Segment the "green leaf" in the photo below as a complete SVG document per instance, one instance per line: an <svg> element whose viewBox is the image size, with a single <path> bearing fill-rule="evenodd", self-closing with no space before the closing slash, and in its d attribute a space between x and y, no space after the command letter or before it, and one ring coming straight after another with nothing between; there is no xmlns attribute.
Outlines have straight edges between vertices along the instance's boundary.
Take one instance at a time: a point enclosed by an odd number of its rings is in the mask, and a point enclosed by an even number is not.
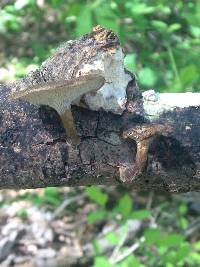
<svg viewBox="0 0 200 267"><path fill-rule="evenodd" d="M181 82L183 86L185 86L191 83L196 79L197 79L199 74L198 73L197 67L193 64L191 64L181 69L179 74L180 76Z"/></svg>
<svg viewBox="0 0 200 267"><path fill-rule="evenodd" d="M137 256L131 255L127 257L120 263L122 264L119 264L115 267L146 267L142 264L141 264L138 258L135 257Z"/></svg>
<svg viewBox="0 0 200 267"><path fill-rule="evenodd" d="M161 32L165 32L167 30L168 26L165 22L157 20L152 20L151 23L153 27L157 30Z"/></svg>
<svg viewBox="0 0 200 267"><path fill-rule="evenodd" d="M59 193L53 194L52 193L53 189L54 191L53 187L48 187L43 190L43 196L39 195L35 193L28 193L22 198L31 201L35 206L39 206L43 205L47 203L57 206L62 202L62 198ZM54 188L57 190L59 189Z"/></svg>
<svg viewBox="0 0 200 267"><path fill-rule="evenodd" d="M124 59L124 63L126 68L130 71L134 72L136 69L136 54L132 53L133 54L127 54Z"/></svg>
<svg viewBox="0 0 200 267"><path fill-rule="evenodd" d="M198 252L199 253L195 252L191 252L190 255L191 256L187 258L187 262L192 263L187 266L196 266L194 267L199 266L200 266L200 253Z"/></svg>
<svg viewBox="0 0 200 267"><path fill-rule="evenodd" d="M186 243L185 244L181 244L183 245L176 251L175 260L174 258L174 263L178 263L183 260L187 257L191 250L190 244Z"/></svg>
<svg viewBox="0 0 200 267"><path fill-rule="evenodd" d="M144 68L139 71L138 76L140 84L146 87L153 87L155 84L157 80L157 78L156 74L152 69L148 68Z"/></svg>
<svg viewBox="0 0 200 267"><path fill-rule="evenodd" d="M171 263L167 262L166 265L166 267L173 267L175 266Z"/></svg>
<svg viewBox="0 0 200 267"><path fill-rule="evenodd" d="M16 10L15 5L11 4L13 5L7 5L1 10L4 12L8 14L10 13L11 14L15 14L16 16Z"/></svg>
<svg viewBox="0 0 200 267"><path fill-rule="evenodd" d="M161 258L163 264L161 265L167 266L171 266L170 264L172 264L172 266L179 266L183 266L184 260L186 260L188 255L189 254L191 249L190 248L190 244L186 242L182 243L181 243L179 247L173 250L169 250L169 249L163 254L162 254L160 258Z"/></svg>
<svg viewBox="0 0 200 267"><path fill-rule="evenodd" d="M49 203L53 205L57 206L61 203L62 199L59 193L59 189L55 187L48 187L44 189L44 202Z"/></svg>
<svg viewBox="0 0 200 267"><path fill-rule="evenodd" d="M99 8L95 8L94 11L95 16L97 23L107 28L108 28L112 29L117 35L119 32L119 26L118 19L114 12L110 9L109 8L107 5L104 5Z"/></svg>
<svg viewBox="0 0 200 267"><path fill-rule="evenodd" d="M23 208L21 209L17 212L17 216L24 220L26 220L28 217L27 209Z"/></svg>
<svg viewBox="0 0 200 267"><path fill-rule="evenodd" d="M91 10L89 5L85 5L79 14L77 18L77 22L76 33L77 36L80 36L89 32L92 30L92 15Z"/></svg>
<svg viewBox="0 0 200 267"><path fill-rule="evenodd" d="M108 200L108 196L107 194L102 192L100 188L96 186L86 187L86 192L89 198L98 204L102 206L106 206L104 205L106 204Z"/></svg>
<svg viewBox="0 0 200 267"><path fill-rule="evenodd" d="M111 232L106 235L107 240L109 240L111 244L116 245L117 245L120 239L119 235L115 234L117 233Z"/></svg>
<svg viewBox="0 0 200 267"><path fill-rule="evenodd" d="M14 5L15 9L18 10L22 9L23 8L27 5L29 4L30 0L17 0Z"/></svg>
<svg viewBox="0 0 200 267"><path fill-rule="evenodd" d="M177 23L173 23L175 24L172 24L168 27L167 32L171 33L180 29L181 29L181 24Z"/></svg>
<svg viewBox="0 0 200 267"><path fill-rule="evenodd" d="M175 251L166 250L166 252L162 254L160 258L161 258L162 264L161 266L171 266L172 263L174 267L175 253Z"/></svg>
<svg viewBox="0 0 200 267"><path fill-rule="evenodd" d="M183 203L179 206L179 210L178 208L180 214L182 215L186 215L188 211L188 208L186 204L184 203Z"/></svg>
<svg viewBox="0 0 200 267"><path fill-rule="evenodd" d="M58 9L61 5L65 3L66 0L48 0L49 4L51 5L56 9Z"/></svg>
<svg viewBox="0 0 200 267"><path fill-rule="evenodd" d="M200 251L200 241L198 241L194 244L194 248L198 251Z"/></svg>
<svg viewBox="0 0 200 267"><path fill-rule="evenodd" d="M147 210L138 210L140 211L136 211L132 212L131 217L131 218L141 220L147 218L149 218L151 216L151 212Z"/></svg>
<svg viewBox="0 0 200 267"><path fill-rule="evenodd" d="M179 223L181 228L185 230L186 229L187 229L189 223L187 219L183 217L181 219L180 217L180 222Z"/></svg>
<svg viewBox="0 0 200 267"><path fill-rule="evenodd" d="M48 55L48 51L41 43L34 41L31 45L33 51L37 57L41 59L45 59Z"/></svg>
<svg viewBox="0 0 200 267"><path fill-rule="evenodd" d="M158 4L160 5L157 5L156 10L157 12L162 13L167 15L171 14L172 11L171 11L170 7L162 4Z"/></svg>
<svg viewBox="0 0 200 267"><path fill-rule="evenodd" d="M118 206L117 204L117 209L122 215L124 219L127 219L129 216L132 210L132 205L133 201L132 200L128 194L125 194L119 201Z"/></svg>
<svg viewBox="0 0 200 267"><path fill-rule="evenodd" d="M131 9L131 13L134 15L136 15L149 14L154 12L156 8L152 6L149 6L144 3L134 3L129 2L126 4L126 8L129 9L129 8Z"/></svg>
<svg viewBox="0 0 200 267"><path fill-rule="evenodd" d="M150 245L150 244L154 244L160 239L161 233L159 229L155 229L151 228L153 229L147 229L144 234L145 238L145 242Z"/></svg>
<svg viewBox="0 0 200 267"><path fill-rule="evenodd" d="M177 234L170 234L163 236L159 239L161 240L158 240L157 244L159 244L161 246L167 247L176 246L180 245L184 240L184 236Z"/></svg>
<svg viewBox="0 0 200 267"><path fill-rule="evenodd" d="M101 254L103 252L103 248L100 242L98 241L100 240L95 239L93 241L92 239L92 244L94 248L96 256L97 254Z"/></svg>
<svg viewBox="0 0 200 267"><path fill-rule="evenodd" d="M113 266L106 257L100 256L99 257L95 257L94 266L92 267L113 267Z"/></svg>
<svg viewBox="0 0 200 267"><path fill-rule="evenodd" d="M198 27L190 25L190 31L194 37L199 38L200 38L200 27Z"/></svg>
<svg viewBox="0 0 200 267"><path fill-rule="evenodd" d="M107 214L108 213L104 210L100 210L92 212L87 216L87 220L89 224L90 223L91 224L101 220L105 218Z"/></svg>
<svg viewBox="0 0 200 267"><path fill-rule="evenodd" d="M59 206L61 204L61 200L56 198L57 197L50 196L48 196L44 198L44 202L47 203L48 203L55 206Z"/></svg>
<svg viewBox="0 0 200 267"><path fill-rule="evenodd" d="M46 196L59 197L59 189L55 187L48 187L44 189L44 195Z"/></svg>

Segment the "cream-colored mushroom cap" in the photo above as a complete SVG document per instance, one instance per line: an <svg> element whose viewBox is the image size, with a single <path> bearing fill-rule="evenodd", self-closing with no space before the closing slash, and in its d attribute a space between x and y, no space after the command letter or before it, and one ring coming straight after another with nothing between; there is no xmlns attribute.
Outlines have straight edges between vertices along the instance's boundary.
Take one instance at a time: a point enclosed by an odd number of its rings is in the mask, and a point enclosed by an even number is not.
<svg viewBox="0 0 200 267"><path fill-rule="evenodd" d="M167 136L172 130L172 126L168 123L163 124L155 123L146 123L148 124L137 125L130 129L124 131L123 134L123 138L128 138L133 139L137 142L150 138L157 134L159 134Z"/></svg>
<svg viewBox="0 0 200 267"><path fill-rule="evenodd" d="M52 81L37 85L28 87L22 90L13 92L11 96L11 100L15 100L19 99L28 101L31 103L39 105L47 105L53 107L60 114L64 113L66 109L69 109L72 102L80 98L82 95L92 91L95 91L101 88L105 82L105 80L103 76L95 74L89 74L68 80Z"/></svg>

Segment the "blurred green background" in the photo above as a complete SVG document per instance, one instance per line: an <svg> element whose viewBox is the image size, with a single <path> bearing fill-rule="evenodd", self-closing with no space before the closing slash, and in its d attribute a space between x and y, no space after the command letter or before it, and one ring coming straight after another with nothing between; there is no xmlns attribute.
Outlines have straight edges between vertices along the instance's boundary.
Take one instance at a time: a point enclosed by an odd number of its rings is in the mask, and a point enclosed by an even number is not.
<svg viewBox="0 0 200 267"><path fill-rule="evenodd" d="M91 1L71 0L0 0L0 82L7 82L21 77L39 66L52 53L59 44L67 40L76 38L91 31L92 27L98 24L112 29L118 34L126 55L125 64L129 70L134 71L137 75L141 90L154 89L158 91L179 92L189 91L198 92L200 79L200 1L179 0L175 1L159 0L123 0L108 1L102 0ZM0 204L2 208L17 202L19 206L16 216L28 224L29 220L28 213L29 205L23 203L23 208L19 208L22 200L36 207L43 208L47 211L52 213L68 198L83 194L84 201L75 203L66 209L58 216L61 221L68 216L74 217L82 211L84 212L85 223L81 227L92 226L89 237L84 232L84 238L89 239L94 248L95 254L92 265L86 266L105 267L145 267L200 266L200 223L199 219L200 211L200 197L194 198L190 195L190 200L184 195L177 196L173 195L148 193L135 193L131 189L100 187L90 187L74 189L50 188L27 191L21 191L17 194L1 192ZM128 236L129 224L133 219L140 222L141 226L132 239L126 242ZM100 232L112 246L113 251L105 251L99 241ZM115 229L102 233L105 225L114 225ZM116 225L120 231L115 231ZM64 241L60 246L65 246Z"/></svg>
<svg viewBox="0 0 200 267"><path fill-rule="evenodd" d="M159 0L155 1L149 0L117 0L113 1L101 0L92 1L72 0L19 0L15 1L9 0L1 0L0 23L0 60L1 64L0 75L0 80L10 80L22 76L30 70L37 66L53 52L54 48L58 46L61 42L78 37L90 31L94 25L100 24L104 26L112 29L119 35L121 43L124 48L126 54L125 63L128 68L137 74L142 89L152 88L161 91L175 92L186 91L200 91L199 87L200 77L199 73L200 67L200 1L179 0L175 1Z"/></svg>

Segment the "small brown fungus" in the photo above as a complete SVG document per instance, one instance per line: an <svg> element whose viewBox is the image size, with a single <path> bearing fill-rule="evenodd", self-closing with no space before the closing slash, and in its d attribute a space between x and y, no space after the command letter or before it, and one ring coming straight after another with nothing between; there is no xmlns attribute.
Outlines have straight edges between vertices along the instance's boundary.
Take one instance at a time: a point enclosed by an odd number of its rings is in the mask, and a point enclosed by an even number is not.
<svg viewBox="0 0 200 267"><path fill-rule="evenodd" d="M134 168L133 168L128 171L123 168L120 170L122 175L126 174L128 173L132 175L132 177L124 177L126 178L124 179L129 181L134 179L134 175L135 176L144 172L146 167L148 155L149 146L152 139L155 135L162 135L167 136L172 130L172 128L170 124L148 123L149 124L137 125L129 129L124 131L123 134L123 138L125 139L130 138L128 139L133 139L136 143L137 146L136 161Z"/></svg>
<svg viewBox="0 0 200 267"><path fill-rule="evenodd" d="M118 41L118 37L115 34L111 29L106 29L100 25L98 25L93 28L93 35L94 39L98 42L105 42L109 43L108 41L112 42L114 41L116 45L116 42L120 42Z"/></svg>
<svg viewBox="0 0 200 267"><path fill-rule="evenodd" d="M53 108L57 111L61 118L68 135L72 140L73 144L77 144L81 141L77 133L75 124L73 116L71 110L71 104L75 101L79 100L83 95L89 92L95 91L101 88L105 82L105 80L103 76L95 74L86 74L86 75L73 78L69 80L50 81L45 83L27 87L20 90L12 93L11 98L13 100L24 100L37 105L47 105Z"/></svg>

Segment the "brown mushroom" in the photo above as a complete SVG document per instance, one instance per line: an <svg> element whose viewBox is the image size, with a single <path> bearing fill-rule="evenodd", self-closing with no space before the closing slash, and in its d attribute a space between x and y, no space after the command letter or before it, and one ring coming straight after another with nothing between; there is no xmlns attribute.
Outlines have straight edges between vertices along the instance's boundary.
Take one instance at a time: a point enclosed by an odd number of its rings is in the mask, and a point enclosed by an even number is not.
<svg viewBox="0 0 200 267"><path fill-rule="evenodd" d="M137 147L136 158L136 162L134 168L123 168L123 166L120 170L120 176L124 176L121 178L125 180L133 180L136 175L143 173L146 167L148 154L149 147L150 143L154 136L160 134L166 136L172 131L172 129L171 125L167 123L163 124L155 123L149 123L141 125L137 125L123 132L123 138L125 139L130 138L128 139L133 139L136 143Z"/></svg>
<svg viewBox="0 0 200 267"><path fill-rule="evenodd" d="M68 80L52 81L28 87L19 91L12 92L11 99L14 100L25 100L37 105L47 105L55 109L59 114L62 120L64 126L69 136L72 140L74 144L77 144L81 141L77 133L73 116L71 110L71 105L73 102L78 100L85 94L92 91L95 91L102 87L105 82L104 77L96 74L89 74Z"/></svg>

